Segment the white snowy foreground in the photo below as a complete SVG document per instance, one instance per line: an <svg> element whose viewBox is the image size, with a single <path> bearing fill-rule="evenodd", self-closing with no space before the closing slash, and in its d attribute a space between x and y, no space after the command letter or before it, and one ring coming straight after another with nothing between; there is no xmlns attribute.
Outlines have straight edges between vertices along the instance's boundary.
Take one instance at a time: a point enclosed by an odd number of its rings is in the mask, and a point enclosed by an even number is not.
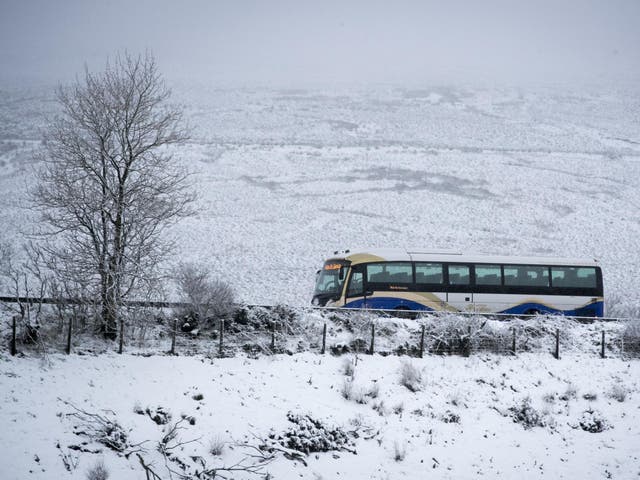
<svg viewBox="0 0 640 480"><path fill-rule="evenodd" d="M0 356L0 479L83 479L101 459L113 480L147 479L137 454L163 479L179 478L180 462L162 459L159 442L182 417L176 436L164 443L167 456L180 459L192 475L206 468L230 466L244 459L244 466L272 458L259 472L275 479L363 479L582 478L638 478L640 471L640 362L570 352L558 361L547 353L522 353L515 357L482 353L466 358L454 356L429 356L423 359L359 355L351 377L348 370L355 357L306 354L224 358L115 355L86 356L53 354L46 358ZM296 455L275 440L293 426L286 413L304 414L359 436L350 438L343 450L309 454L293 461ZM81 411L117 421L127 433L127 446L120 454L91 439L88 419ZM227 478L261 478L258 474L218 471ZM170 412L169 423L157 425L150 416ZM400 384L402 368L409 380L415 392ZM411 365L417 369L423 379L411 378ZM256 450L261 445L271 445L271 452ZM79 452L77 447L98 453Z"/></svg>

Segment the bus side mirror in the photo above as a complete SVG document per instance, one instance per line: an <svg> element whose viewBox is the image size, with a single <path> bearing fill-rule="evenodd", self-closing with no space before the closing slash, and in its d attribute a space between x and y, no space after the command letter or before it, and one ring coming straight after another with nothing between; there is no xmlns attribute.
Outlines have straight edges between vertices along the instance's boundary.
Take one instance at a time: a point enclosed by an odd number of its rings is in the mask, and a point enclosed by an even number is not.
<svg viewBox="0 0 640 480"><path fill-rule="evenodd" d="M341 266L339 272L339 280L342 281L344 280L345 274L345 270L344 266Z"/></svg>

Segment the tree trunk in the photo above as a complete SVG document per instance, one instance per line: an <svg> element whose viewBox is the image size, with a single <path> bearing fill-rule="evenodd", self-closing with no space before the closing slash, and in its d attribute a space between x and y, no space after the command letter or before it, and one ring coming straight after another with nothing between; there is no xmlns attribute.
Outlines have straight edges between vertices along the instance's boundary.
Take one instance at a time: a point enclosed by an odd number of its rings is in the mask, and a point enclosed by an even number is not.
<svg viewBox="0 0 640 480"><path fill-rule="evenodd" d="M114 283L112 274L107 274L102 286L102 299L101 297L102 318L101 331L103 334L105 339L116 340L117 338L118 304L117 306Z"/></svg>

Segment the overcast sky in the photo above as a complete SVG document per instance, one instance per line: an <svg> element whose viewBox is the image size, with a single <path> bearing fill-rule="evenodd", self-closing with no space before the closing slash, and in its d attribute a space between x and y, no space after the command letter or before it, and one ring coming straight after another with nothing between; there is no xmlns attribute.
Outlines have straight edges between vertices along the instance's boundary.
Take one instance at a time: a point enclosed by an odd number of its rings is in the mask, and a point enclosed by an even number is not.
<svg viewBox="0 0 640 480"><path fill-rule="evenodd" d="M392 83L413 85L446 81L521 82L632 82L640 80L640 0L538 0L344 1L155 0L0 0L0 80L30 79L59 82L73 78L87 62L90 67L102 68L107 56L125 48L134 54L148 48L156 55L162 72L169 78L194 78L220 84L272 84L293 86L311 83Z"/></svg>

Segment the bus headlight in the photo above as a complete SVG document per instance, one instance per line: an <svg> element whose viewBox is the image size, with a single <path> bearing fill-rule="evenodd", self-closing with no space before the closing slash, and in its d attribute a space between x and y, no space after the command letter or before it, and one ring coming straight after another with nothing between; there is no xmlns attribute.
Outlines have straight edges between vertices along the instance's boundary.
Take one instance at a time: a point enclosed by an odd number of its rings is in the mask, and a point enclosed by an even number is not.
<svg viewBox="0 0 640 480"><path fill-rule="evenodd" d="M314 306L318 306L320 303L318 298L316 297L315 296L312 300L311 304Z"/></svg>

